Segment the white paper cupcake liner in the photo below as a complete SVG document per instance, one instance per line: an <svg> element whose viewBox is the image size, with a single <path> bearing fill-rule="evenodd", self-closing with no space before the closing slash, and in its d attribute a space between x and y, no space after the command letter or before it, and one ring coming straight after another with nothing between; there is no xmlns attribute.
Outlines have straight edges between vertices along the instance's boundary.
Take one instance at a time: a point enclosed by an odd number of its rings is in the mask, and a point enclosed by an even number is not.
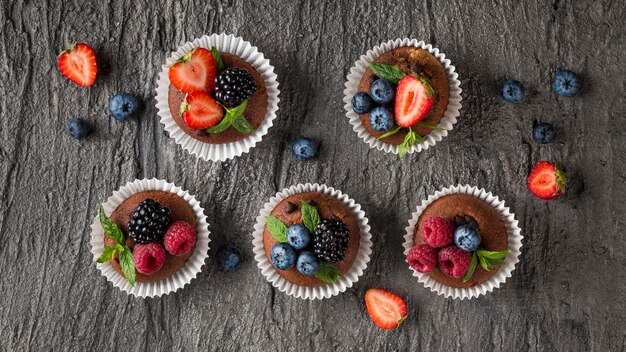
<svg viewBox="0 0 626 352"><path fill-rule="evenodd" d="M277 76L274 72L274 68L266 57L248 42L239 37L222 33L203 36L181 46L167 58L157 79L156 86L156 106L160 120L169 134L183 149L205 160L222 161L233 158L247 152L259 142L272 126L278 109L279 95ZM185 133L176 123L170 111L168 101L170 81L168 75L169 66L192 49L198 47L210 49L215 46L219 51L233 54L243 59L255 68L264 80L268 96L268 106L265 118L260 126L248 136L241 140L223 144L213 144L201 142Z"/></svg>
<svg viewBox="0 0 626 352"><path fill-rule="evenodd" d="M137 282L133 288L128 281L114 269L112 265L108 262L100 264L96 263L98 270L116 287L132 295L144 298L164 295L182 288L198 275L208 256L209 244L210 243L208 225L204 211L199 202L188 192L173 184L163 180L153 179L144 179L130 182L112 194L103 205L106 214L110 215L124 200L136 193L150 190L163 191L173 193L187 201L195 213L197 220L197 240L194 252L185 265L173 275L156 282L146 283ZM104 249L104 233L97 214L91 227L92 231L90 244L94 262L100 257Z"/></svg>
<svg viewBox="0 0 626 352"><path fill-rule="evenodd" d="M433 130L425 137L426 141L413 146L408 153L419 152L433 146L451 131L460 113L462 98L460 84L455 68L440 50L425 42L412 39L404 38L391 40L373 48L360 58L350 70L345 84L344 97L345 108L349 121L357 135L371 147L390 153L398 154L398 146L386 143L371 135L362 124L358 114L352 110L352 98L357 93L360 81L369 65L380 55L395 48L404 47L415 47L427 50L441 62L448 76L449 84L449 99L447 108L438 126L444 130Z"/></svg>
<svg viewBox="0 0 626 352"><path fill-rule="evenodd" d="M344 291L358 281L370 260L372 242L371 241L370 227L361 206L340 191L324 185L306 183L283 189L268 201L261 210L254 227L253 240L253 250L257 264L265 278L275 287L286 294L299 298L312 300L332 297ZM338 199L345 203L356 217L360 232L359 252L350 270L334 283L316 287L306 287L293 284L282 277L267 259L263 243L263 236L266 218L275 207L284 199L290 196L306 192L317 192L329 195Z"/></svg>
<svg viewBox="0 0 626 352"><path fill-rule="evenodd" d="M507 256L504 263L493 277L479 285L468 288L456 288L444 285L435 280L428 274L420 273L409 267L413 273L424 286L441 295L461 300L474 298L492 291L505 282L509 276L510 278L521 253L522 241L523 237L517 221L514 216L505 205L505 202L483 189L467 185L457 185L437 191L434 195L431 195L418 206L407 226L403 244L405 257L414 245L413 240L414 230L420 216L426 207L442 196L452 194L465 194L473 196L482 200L493 207L500 215L508 234L508 249L512 251Z"/></svg>

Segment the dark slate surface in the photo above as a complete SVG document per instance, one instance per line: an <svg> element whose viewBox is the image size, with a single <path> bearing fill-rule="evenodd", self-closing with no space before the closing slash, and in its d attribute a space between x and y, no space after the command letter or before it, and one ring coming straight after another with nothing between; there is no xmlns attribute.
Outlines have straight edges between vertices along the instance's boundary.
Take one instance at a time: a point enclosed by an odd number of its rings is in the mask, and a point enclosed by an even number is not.
<svg viewBox="0 0 626 352"><path fill-rule="evenodd" d="M327 1L166 1L143 6L136 1L32 2L0 0L0 350L68 351L85 350L167 351L174 350L394 350L617 351L625 349L626 249L623 230L625 178L625 3L621 1L403 1L338 3ZM174 144L158 122L153 98L156 75L167 54L184 42L205 34L225 31L245 37L265 53L275 67L282 87L279 117L268 135L251 153L224 163L199 161ZM171 180L194 193L204 206L212 228L212 257L218 245L230 240L240 244L248 259L235 274L219 272L212 258L194 283L178 293L157 299L134 299L112 287L97 271L89 251L89 228L98 204L126 182L147 176ZM335 298L312 302L295 299L276 291L259 273L251 254L251 231L258 210L275 191L300 182L322 182L342 190L361 203L372 224L374 250L369 268L355 287ZM464 95L462 115L450 136L434 148L402 160L370 148L355 136L343 112L342 94L345 74L360 54L383 41L404 36L423 39L442 49L459 71ZM402 232L413 208L431 192L459 182L484 187L502 197L517 215L525 237L522 258L512 278L496 292L470 301L447 300L426 290L412 278L402 256ZM111 73L99 75L96 85L86 90L68 82L56 69L56 54L73 40L88 42L97 50L98 59L109 64ZM382 332L369 321L363 302L364 291L379 285L406 297L411 315L399 331ZM573 184L566 197L550 202L538 201L526 190L525 179L533 163L548 158L565 166ZM119 124L107 115L106 101L119 90L135 93L145 101L146 109L135 121ZM554 72L561 67L583 73L585 92L575 99L556 98L548 86ZM320 139L324 146L319 159L306 163L295 162L288 143L301 134ZM498 95L498 85L508 77L523 81L530 94L520 105L505 104ZM72 116L84 116L97 132L82 142L71 141L64 132L64 123ZM559 134L556 143L539 147L530 137L534 119L554 122Z"/></svg>

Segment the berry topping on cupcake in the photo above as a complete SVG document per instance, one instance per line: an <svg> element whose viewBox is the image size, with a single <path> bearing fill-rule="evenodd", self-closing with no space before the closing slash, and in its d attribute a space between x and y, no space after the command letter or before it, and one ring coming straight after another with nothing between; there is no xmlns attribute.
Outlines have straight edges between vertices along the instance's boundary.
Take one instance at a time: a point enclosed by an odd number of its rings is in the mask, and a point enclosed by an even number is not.
<svg viewBox="0 0 626 352"><path fill-rule="evenodd" d="M152 199L147 199L140 203L133 213L131 220L128 225L128 233L135 243L143 244L161 240L166 229L170 222L169 216L170 212L169 208L163 206Z"/></svg>
<svg viewBox="0 0 626 352"><path fill-rule="evenodd" d="M211 93L215 86L216 70L216 64L213 54L208 50L204 48L194 48L188 52L174 63L169 69L168 75L171 83L181 92L188 94L200 91Z"/></svg>
<svg viewBox="0 0 626 352"><path fill-rule="evenodd" d="M162 246L156 243L149 243L147 244L136 244L133 249L133 258L136 270L140 273L147 275L153 274L161 269L165 261L165 252Z"/></svg>
<svg viewBox="0 0 626 352"><path fill-rule="evenodd" d="M421 244L417 245L410 250L407 256L407 260L409 264L412 268L418 272L423 273L428 273L432 271L437 265L438 250L434 248L427 244Z"/></svg>
<svg viewBox="0 0 626 352"><path fill-rule="evenodd" d="M541 199L550 200L557 198L566 191L566 174L553 163L544 160L535 165L528 177L528 181L527 182L529 190L536 196Z"/></svg>
<svg viewBox="0 0 626 352"><path fill-rule="evenodd" d="M215 89L214 94L215 98L223 104L229 106L234 106L239 104L243 101L249 99L257 89L257 86L254 78L247 70L240 68L227 68L217 76L215 80Z"/></svg>
<svg viewBox="0 0 626 352"><path fill-rule="evenodd" d="M194 248L196 241L196 230L187 223L183 221L175 221L170 225L165 233L163 242L164 246L168 253L177 256L183 255L189 253Z"/></svg>
<svg viewBox="0 0 626 352"><path fill-rule="evenodd" d="M448 245L453 242L455 228L450 222L443 218L439 217L432 217L424 222L422 229L422 234L424 239L431 247L436 248L444 247Z"/></svg>

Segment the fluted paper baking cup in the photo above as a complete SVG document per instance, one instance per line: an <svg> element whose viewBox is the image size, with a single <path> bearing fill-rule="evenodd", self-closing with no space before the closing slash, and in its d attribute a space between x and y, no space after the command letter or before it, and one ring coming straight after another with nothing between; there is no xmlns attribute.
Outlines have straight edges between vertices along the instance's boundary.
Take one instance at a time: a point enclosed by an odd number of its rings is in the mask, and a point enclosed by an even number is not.
<svg viewBox="0 0 626 352"><path fill-rule="evenodd" d="M506 257L504 263L493 277L479 285L467 288L457 288L444 285L432 278L429 274L419 273L409 266L409 268L418 279L424 286L441 295L461 300L474 298L488 293L499 287L511 276L516 264L519 262L519 257L521 253L522 242L523 236L513 213L505 206L505 202L484 189L466 185L456 185L441 190L430 196L419 205L409 221L403 244L405 257L414 245L413 238L415 226L420 216L426 207L442 196L453 194L465 194L473 196L482 200L493 207L500 215L508 234L508 249L512 251Z"/></svg>
<svg viewBox="0 0 626 352"><path fill-rule="evenodd" d="M139 297L154 297L176 291L192 281L201 270L208 256L209 244L209 231L204 210L196 199L186 191L172 183L163 180L153 179L144 179L130 182L112 194L103 205L106 214L110 215L124 200L139 192L152 190L169 192L177 195L187 201L195 213L197 220L197 239L194 252L185 265L173 275L156 282L145 283L137 282L134 287L120 274L114 268L109 262L100 264L96 262L104 250L104 233L97 214L91 227L91 251L98 270L116 287L132 295Z"/></svg>
<svg viewBox="0 0 626 352"><path fill-rule="evenodd" d="M254 227L253 238L253 250L257 264L263 275L273 286L289 295L299 298L312 300L332 297L344 291L358 281L370 260L371 248L372 244L370 230L367 219L359 204L340 191L325 185L307 183L289 187L279 192L266 203L261 210ZM359 250L351 269L335 283L316 287L299 286L288 281L279 274L266 257L263 241L263 237L266 218L270 213L281 201L290 196L307 192L319 192L337 198L348 206L352 213L356 217L360 232Z"/></svg>
<svg viewBox="0 0 626 352"><path fill-rule="evenodd" d="M391 40L373 48L360 58L350 70L344 90L344 105L349 121L357 135L373 148L389 153L398 154L398 146L386 143L371 135L362 124L358 114L353 111L351 103L353 96L357 93L360 81L369 65L380 55L395 48L406 47L414 47L427 50L440 61L448 76L449 84L449 99L447 108L438 126L441 130L433 130L425 137L425 141L413 146L408 153L419 152L433 146L440 141L452 130L460 113L462 98L460 84L455 68L440 50L425 42L412 39L404 38Z"/></svg>
<svg viewBox="0 0 626 352"><path fill-rule="evenodd" d="M233 158L247 152L259 142L272 126L278 109L279 95L277 76L274 72L274 68L259 50L240 37L224 33L203 36L181 46L167 58L157 79L156 86L156 106L161 122L171 138L185 150L205 160L222 161ZM221 144L215 144L205 143L193 138L183 131L176 123L170 111L168 102L170 81L168 75L169 66L192 49L198 47L210 49L215 46L219 51L233 54L241 58L254 67L264 80L268 96L268 106L265 118L260 126L247 137L237 141Z"/></svg>

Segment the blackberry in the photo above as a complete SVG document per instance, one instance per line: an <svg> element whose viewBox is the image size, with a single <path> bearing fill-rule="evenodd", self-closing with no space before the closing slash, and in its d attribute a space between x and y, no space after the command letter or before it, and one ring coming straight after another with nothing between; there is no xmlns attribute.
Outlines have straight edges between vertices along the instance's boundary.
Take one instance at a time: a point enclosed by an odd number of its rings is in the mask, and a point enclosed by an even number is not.
<svg viewBox="0 0 626 352"><path fill-rule="evenodd" d="M314 253L320 260L332 263L338 262L344 258L348 246L349 238L349 232L345 223L338 219L333 218L331 219L325 219L317 226L313 237L314 249Z"/></svg>
<svg viewBox="0 0 626 352"><path fill-rule="evenodd" d="M251 97L257 89L257 86L254 78L247 70L240 68L228 68L220 73L215 79L215 84L214 97L223 103L229 105L235 105Z"/></svg>
<svg viewBox="0 0 626 352"><path fill-rule="evenodd" d="M144 199L135 210L128 225L129 236L133 239L134 242L143 244L162 240L165 231L170 222L170 209L151 199Z"/></svg>

